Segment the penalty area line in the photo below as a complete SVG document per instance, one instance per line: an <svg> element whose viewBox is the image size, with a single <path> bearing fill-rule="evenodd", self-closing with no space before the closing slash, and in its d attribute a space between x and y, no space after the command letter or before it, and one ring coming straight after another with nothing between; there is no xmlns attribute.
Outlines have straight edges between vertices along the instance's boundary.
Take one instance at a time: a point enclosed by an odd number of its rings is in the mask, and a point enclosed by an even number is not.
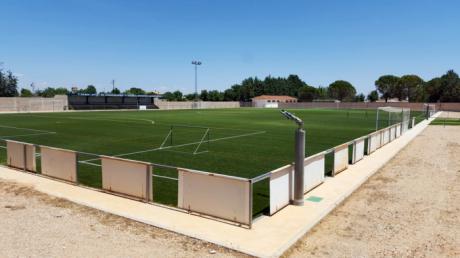
<svg viewBox="0 0 460 258"><path fill-rule="evenodd" d="M196 141L198 142L186 143L187 144L174 145L165 147L161 147L150 149L139 151L133 152L114 155L111 156L115 157L122 157L129 156L131 155L144 153L170 149L175 148L193 145L199 144L203 141ZM257 132L244 134L232 136L210 139L209 142L215 142L225 140L234 139L244 137L266 133L266 131L259 131ZM96 160L98 159L87 159L89 160L84 160L87 162Z"/></svg>

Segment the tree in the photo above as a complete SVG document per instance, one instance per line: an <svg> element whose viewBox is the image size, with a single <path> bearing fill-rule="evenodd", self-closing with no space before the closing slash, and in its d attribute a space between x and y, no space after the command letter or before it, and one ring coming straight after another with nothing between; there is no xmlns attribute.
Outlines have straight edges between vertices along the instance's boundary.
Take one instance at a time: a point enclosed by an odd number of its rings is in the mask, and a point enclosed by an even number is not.
<svg viewBox="0 0 460 258"><path fill-rule="evenodd" d="M378 80L375 81L376 90L377 89L385 100L385 102L388 102L388 99L395 96L396 95L395 93L397 90L399 79L397 76L391 75L383 75L385 76L381 76Z"/></svg>
<svg viewBox="0 0 460 258"><path fill-rule="evenodd" d="M55 96L55 89L51 87L48 87L46 88L42 91L39 93L39 96L47 98L51 98Z"/></svg>
<svg viewBox="0 0 460 258"><path fill-rule="evenodd" d="M238 101L239 99L239 92L236 92L235 88L239 88L235 86L237 85L233 85L231 88L224 91L224 100L227 101Z"/></svg>
<svg viewBox="0 0 460 258"><path fill-rule="evenodd" d="M125 94L134 95L145 95L145 91L143 89L134 87L131 87L131 88L127 90L124 92Z"/></svg>
<svg viewBox="0 0 460 258"><path fill-rule="evenodd" d="M95 86L91 85L88 85L85 89L81 89L77 92L79 93L86 94L97 94L97 90L96 90Z"/></svg>
<svg viewBox="0 0 460 258"><path fill-rule="evenodd" d="M287 93L284 95L294 96L298 96L299 92L299 91L302 87L306 86L310 87L297 76L298 75L292 75L292 74L288 76L287 81L287 88L285 93Z"/></svg>
<svg viewBox="0 0 460 258"><path fill-rule="evenodd" d="M69 92L67 88L61 87L59 87L54 90L55 95L67 95Z"/></svg>
<svg viewBox="0 0 460 258"><path fill-rule="evenodd" d="M440 81L441 95L440 100L443 102L456 102L460 101L460 79L457 73L456 74L453 70L449 70L446 74L440 77Z"/></svg>
<svg viewBox="0 0 460 258"><path fill-rule="evenodd" d="M121 92L118 88L114 88L113 90L112 88L111 94L121 94Z"/></svg>
<svg viewBox="0 0 460 258"><path fill-rule="evenodd" d="M342 80L337 80L329 85L328 89L329 95L330 97L341 101L346 100L353 100L355 96L356 92L356 91L352 84L346 81Z"/></svg>
<svg viewBox="0 0 460 258"><path fill-rule="evenodd" d="M30 90L23 88L22 88L20 93L21 97L32 97L33 95L33 94Z"/></svg>
<svg viewBox="0 0 460 258"><path fill-rule="evenodd" d="M18 96L18 92L17 88L18 78L13 75L11 71L4 73L3 70L0 70L0 97L11 97Z"/></svg>
<svg viewBox="0 0 460 258"><path fill-rule="evenodd" d="M172 93L168 91L169 92L165 92L162 97L162 99L166 99L168 101L174 101L175 99L175 95Z"/></svg>
<svg viewBox="0 0 460 258"><path fill-rule="evenodd" d="M379 96L377 90L374 90L372 91L368 94L367 99L370 102L374 102L378 100L379 98Z"/></svg>
<svg viewBox="0 0 460 258"><path fill-rule="evenodd" d="M177 90L178 91L174 91L173 93L174 97L175 100L179 101L183 101L183 94L182 92Z"/></svg>
<svg viewBox="0 0 460 258"><path fill-rule="evenodd" d="M328 89L326 87L322 87L320 85L317 89L317 98L320 99L327 99L328 97Z"/></svg>
<svg viewBox="0 0 460 258"><path fill-rule="evenodd" d="M424 81L419 76L415 75L403 75L399 80L399 90L403 92L410 102L418 101L422 101L423 95ZM422 96L418 95L422 94Z"/></svg>
<svg viewBox="0 0 460 258"><path fill-rule="evenodd" d="M206 90L202 90L200 94L200 97L199 98L203 101L208 101L208 91Z"/></svg>
<svg viewBox="0 0 460 258"><path fill-rule="evenodd" d="M210 92L209 90L208 97L209 101L223 101L224 99L224 95L223 93L218 91L219 90L211 90Z"/></svg>
<svg viewBox="0 0 460 258"><path fill-rule="evenodd" d="M299 102L309 102L315 99L317 94L317 89L311 86L306 85L298 89L298 98Z"/></svg>
<svg viewBox="0 0 460 258"><path fill-rule="evenodd" d="M364 102L365 100L365 95L362 93L361 93L355 96L355 102Z"/></svg>
<svg viewBox="0 0 460 258"><path fill-rule="evenodd" d="M197 99L197 94L193 93L189 94L188 94L184 96L186 100L191 101Z"/></svg>

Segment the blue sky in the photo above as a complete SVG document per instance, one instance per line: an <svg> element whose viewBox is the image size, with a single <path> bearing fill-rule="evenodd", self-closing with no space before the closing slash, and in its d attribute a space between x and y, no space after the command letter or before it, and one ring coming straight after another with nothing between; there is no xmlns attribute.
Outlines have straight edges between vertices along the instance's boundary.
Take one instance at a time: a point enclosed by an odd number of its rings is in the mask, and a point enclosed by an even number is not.
<svg viewBox="0 0 460 258"><path fill-rule="evenodd" d="M13 71L20 78L20 87L28 87L32 81L40 88L62 86L67 87L93 84L100 90L110 90L110 80L115 79L118 88L141 87L147 90L179 90L192 93L194 86L194 70L190 62L196 58L204 63L199 69L199 88L223 90L249 76L286 76L296 74L309 84L315 86L325 86L338 79L348 80L361 92L367 93L374 88L374 80L384 74L417 74L426 80L439 75L450 69L460 71L460 1L401 1L280 1L212 1L117 1L113 0L45 1L0 0L2 29L0 35L0 61L5 69Z"/></svg>

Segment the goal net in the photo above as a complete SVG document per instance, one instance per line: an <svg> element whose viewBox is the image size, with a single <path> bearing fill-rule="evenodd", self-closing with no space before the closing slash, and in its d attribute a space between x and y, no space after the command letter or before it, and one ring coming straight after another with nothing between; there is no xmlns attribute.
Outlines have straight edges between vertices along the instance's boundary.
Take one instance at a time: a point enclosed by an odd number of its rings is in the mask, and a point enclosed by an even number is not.
<svg viewBox="0 0 460 258"><path fill-rule="evenodd" d="M209 151L210 137L211 132L210 128L204 127L191 126L183 125L172 125L169 130L167 134L160 145L159 149L172 152L177 152L181 153L194 154L194 155L204 153Z"/></svg>
<svg viewBox="0 0 460 258"><path fill-rule="evenodd" d="M410 118L410 109L408 108L403 108L393 107L387 106L389 107L381 107L377 108L376 123L376 130L378 130L392 125L398 123L402 123L402 128L403 132L407 130L409 126Z"/></svg>

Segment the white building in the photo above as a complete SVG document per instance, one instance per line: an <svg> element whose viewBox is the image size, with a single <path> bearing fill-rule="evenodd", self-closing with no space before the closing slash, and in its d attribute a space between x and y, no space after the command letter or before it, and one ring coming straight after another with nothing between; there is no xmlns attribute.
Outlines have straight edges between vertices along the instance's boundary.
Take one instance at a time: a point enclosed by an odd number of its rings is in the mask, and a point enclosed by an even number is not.
<svg viewBox="0 0 460 258"><path fill-rule="evenodd" d="M263 95L252 98L253 106L256 107L272 108L276 108L278 107L278 103L295 103L297 102L297 98L289 96L285 96L267 95Z"/></svg>

